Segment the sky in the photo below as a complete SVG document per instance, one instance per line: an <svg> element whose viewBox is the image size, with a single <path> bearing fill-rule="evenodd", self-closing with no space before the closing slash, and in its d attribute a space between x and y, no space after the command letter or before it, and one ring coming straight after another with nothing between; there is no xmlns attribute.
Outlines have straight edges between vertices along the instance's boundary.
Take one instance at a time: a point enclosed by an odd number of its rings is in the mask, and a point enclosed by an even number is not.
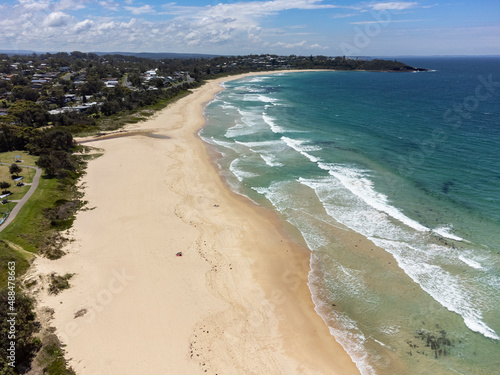
<svg viewBox="0 0 500 375"><path fill-rule="evenodd" d="M279 55L374 56L428 55L500 55L500 0L492 0L351 1L347 0L195 0L174 2L154 0L0 0L0 50L31 50L39 52L73 51L92 52L165 52L237 55L270 53Z"/></svg>

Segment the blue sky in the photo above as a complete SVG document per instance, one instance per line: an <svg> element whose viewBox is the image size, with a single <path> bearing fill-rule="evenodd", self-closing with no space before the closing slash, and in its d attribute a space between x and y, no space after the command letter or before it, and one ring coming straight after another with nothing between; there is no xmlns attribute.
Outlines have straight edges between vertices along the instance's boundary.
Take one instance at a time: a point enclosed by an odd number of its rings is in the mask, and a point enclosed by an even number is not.
<svg viewBox="0 0 500 375"><path fill-rule="evenodd" d="M260 53L313 55L386 56L411 55L473 55L500 54L500 0L457 1L453 0L389 1L311 0L261 0L257 1L219 0L164 1L116 0L0 0L0 49L25 49L38 51L163 52L205 53L230 55Z"/></svg>

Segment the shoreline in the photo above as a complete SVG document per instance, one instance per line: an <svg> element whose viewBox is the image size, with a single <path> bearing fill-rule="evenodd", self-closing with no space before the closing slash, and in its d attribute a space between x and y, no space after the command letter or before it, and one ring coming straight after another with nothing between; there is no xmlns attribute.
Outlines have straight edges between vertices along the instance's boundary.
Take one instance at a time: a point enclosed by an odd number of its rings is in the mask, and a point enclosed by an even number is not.
<svg viewBox="0 0 500 375"><path fill-rule="evenodd" d="M68 254L56 261L39 258L34 263L35 272L42 275L52 272L76 274L71 280L72 288L56 296L38 293L39 306L52 307L55 311L52 323L66 347L67 357L77 374L198 373L292 374L297 373L359 374L351 359L330 333L327 326L316 312L307 282L310 253L287 236L276 214L231 191L212 164L207 147L197 134L205 122L202 109L221 90L220 83L248 76L292 72L296 71L280 71L243 74L210 81L187 96L171 104L147 121L125 127L137 133L116 138L108 137L105 141L93 139L87 144L104 149L104 155L90 162L84 179L85 196L92 210L79 212L70 234L77 239L66 248ZM151 138L150 132L161 136ZM183 257L174 256L181 250Z"/></svg>

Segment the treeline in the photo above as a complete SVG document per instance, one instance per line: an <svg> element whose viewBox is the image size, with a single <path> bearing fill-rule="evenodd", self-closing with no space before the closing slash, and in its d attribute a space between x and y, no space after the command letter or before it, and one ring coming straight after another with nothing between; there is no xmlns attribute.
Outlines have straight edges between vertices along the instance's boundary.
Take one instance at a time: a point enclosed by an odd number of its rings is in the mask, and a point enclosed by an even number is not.
<svg viewBox="0 0 500 375"><path fill-rule="evenodd" d="M0 357L0 374L11 375L21 374L30 369L32 360L41 345L40 340L33 335L39 330L39 323L36 322L36 316L33 310L34 306L33 299L18 290L15 294L15 307L16 315L9 315L9 306L12 306L9 291L6 287L0 291L0 314L4 318L0 320L0 334L2 338L0 341L0 350L2 354ZM15 344L13 349L11 342Z"/></svg>
<svg viewBox="0 0 500 375"><path fill-rule="evenodd" d="M31 154L39 156L37 165L45 170L47 176L52 177L63 178L78 170L78 163L72 154L72 149L74 145L73 135L65 129L55 128L40 130L32 128L23 128L13 125L2 125L0 128L0 148L2 151L17 150L26 150Z"/></svg>
<svg viewBox="0 0 500 375"><path fill-rule="evenodd" d="M104 103L100 108L101 115L109 116L125 110L134 110L143 107L153 105L161 101L172 99L187 90L198 86L197 81L192 83L186 83L165 89L134 91L124 87L120 86L105 92L106 98Z"/></svg>
<svg viewBox="0 0 500 375"><path fill-rule="evenodd" d="M395 60L371 59L346 58L345 56L332 58L324 56L310 56L309 58L299 57L294 60L293 67L299 69L321 69L344 70L357 70L380 71L389 71L402 72L420 70L424 70L426 69L415 68L404 63Z"/></svg>
<svg viewBox="0 0 500 375"><path fill-rule="evenodd" d="M10 74L22 71L27 72L28 76L34 73L32 66L39 67L43 63L47 71L56 71L62 68L69 68L71 72L87 71L89 76L93 76L100 79L109 77L118 78L122 78L125 74L133 72L140 73L144 72L148 70L157 69L159 74L167 76L171 75L178 71L193 72L195 67L202 70L204 66L206 59L193 58L183 59L179 58L158 60L147 58L133 56L115 55L104 55L100 56L93 53L84 53L77 51L69 53L63 52L53 54L49 53L43 54L21 55L9 56L5 54L0 54L0 73ZM28 84L21 77L12 82L13 86L24 83ZM12 62L20 63L16 70L12 66Z"/></svg>

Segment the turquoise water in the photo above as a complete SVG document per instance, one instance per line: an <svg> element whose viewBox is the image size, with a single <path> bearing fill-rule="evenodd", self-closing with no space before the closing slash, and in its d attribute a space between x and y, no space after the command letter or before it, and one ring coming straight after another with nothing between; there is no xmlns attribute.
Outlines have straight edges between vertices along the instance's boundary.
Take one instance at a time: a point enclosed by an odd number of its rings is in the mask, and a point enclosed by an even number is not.
<svg viewBox="0 0 500 375"><path fill-rule="evenodd" d="M225 88L206 109L207 125L200 133L203 139L218 150L221 171L233 189L262 205L274 209L300 232L300 238L312 251L309 284L317 310L363 374L458 374L493 374L500 363L500 84L500 58L429 58L404 60L408 64L433 69L429 72L409 73L353 72L303 72L249 77L223 84ZM368 247L353 245L342 239L348 231L357 232L369 241Z"/></svg>

